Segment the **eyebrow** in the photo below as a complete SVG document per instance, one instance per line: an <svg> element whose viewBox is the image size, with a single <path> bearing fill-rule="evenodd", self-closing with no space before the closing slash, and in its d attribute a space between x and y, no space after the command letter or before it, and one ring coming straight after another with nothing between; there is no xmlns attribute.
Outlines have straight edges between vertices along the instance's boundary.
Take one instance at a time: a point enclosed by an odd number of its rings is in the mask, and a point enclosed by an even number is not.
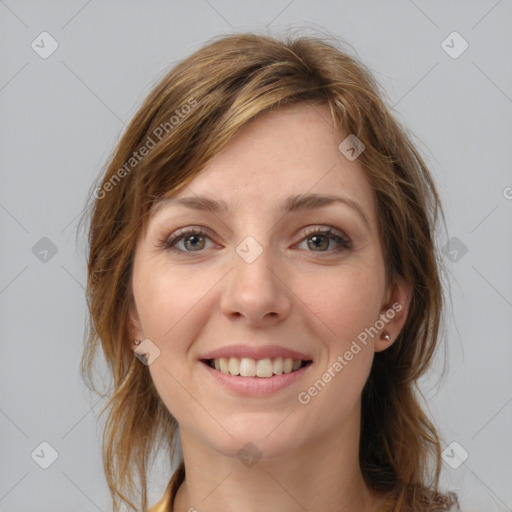
<svg viewBox="0 0 512 512"><path fill-rule="evenodd" d="M362 218L369 230L370 228L370 223L368 218L360 204L349 198L341 196L309 193L295 195L288 197L281 206L281 213L286 214L292 212L297 212L306 211L327 206L338 203L345 204L358 213ZM227 214L229 210L227 203L222 200L216 200L201 196L188 196L190 197L175 198L171 197L160 200L154 207L152 216L164 207L171 206L183 206L190 209L201 211L208 211L217 214Z"/></svg>

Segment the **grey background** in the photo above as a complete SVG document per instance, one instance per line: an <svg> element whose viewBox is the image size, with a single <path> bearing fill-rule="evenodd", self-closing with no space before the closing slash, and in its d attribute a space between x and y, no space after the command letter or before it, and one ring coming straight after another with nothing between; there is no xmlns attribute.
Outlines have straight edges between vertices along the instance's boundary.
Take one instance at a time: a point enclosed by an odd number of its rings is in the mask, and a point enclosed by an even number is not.
<svg viewBox="0 0 512 512"><path fill-rule="evenodd" d="M443 435L443 448L456 440L470 455L456 470L444 462L443 483L460 494L466 510L512 511L512 266L512 174L511 170L512 84L512 1L326 1L285 0L246 2L227 0L151 1L28 1L0 0L1 68L0 72L1 144L0 224L2 239L0 274L1 369L0 378L0 512L108 511L108 496L100 458L101 424L96 419L103 402L87 393L78 373L85 322L85 239L76 240L77 223L91 186L121 133L147 93L167 68L217 34L268 28L273 34L292 27L324 28L344 38L384 86L395 113L416 135L419 148L432 170L446 208L451 253L446 253L452 291L453 309L447 312L447 375L441 382L442 358L421 386L432 414ZM151 477L151 501L158 500L171 474L165 459L158 460ZM42 469L30 455L45 440L58 452L58 459L47 469ZM440 44L455 30L470 44L458 58L452 58ZM46 30L60 46L45 60L30 45ZM41 253L49 244L43 237L50 239L58 252ZM455 40L452 52L462 48Z"/></svg>

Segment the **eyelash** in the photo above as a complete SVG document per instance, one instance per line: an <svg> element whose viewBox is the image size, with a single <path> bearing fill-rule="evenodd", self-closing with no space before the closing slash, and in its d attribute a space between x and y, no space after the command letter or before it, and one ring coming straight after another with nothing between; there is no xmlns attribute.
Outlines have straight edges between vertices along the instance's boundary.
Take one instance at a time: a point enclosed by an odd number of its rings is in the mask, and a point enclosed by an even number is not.
<svg viewBox="0 0 512 512"><path fill-rule="evenodd" d="M320 256L329 255L333 253L338 253L343 251L352 249L352 244L349 238L342 234L335 231L330 227L328 228L313 228L305 233L305 234L299 243L315 235L318 236L325 236L339 244L339 246L333 250L329 251L306 251L314 253L318 252ZM175 245L187 236L195 235L196 236L207 236L209 239L209 230L204 228L183 228L164 240L160 245L163 249L177 253L189 253L200 252L202 251L188 251L176 249Z"/></svg>

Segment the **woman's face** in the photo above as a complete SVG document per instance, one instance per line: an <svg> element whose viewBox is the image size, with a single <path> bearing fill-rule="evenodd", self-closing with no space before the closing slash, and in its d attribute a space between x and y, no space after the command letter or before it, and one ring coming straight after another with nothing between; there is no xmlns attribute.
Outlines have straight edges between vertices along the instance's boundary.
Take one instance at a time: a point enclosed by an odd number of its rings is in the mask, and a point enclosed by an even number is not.
<svg viewBox="0 0 512 512"><path fill-rule="evenodd" d="M359 428L360 397L376 350L384 350L396 338L404 322L408 304L406 290L401 284L386 289L383 257L379 240L373 191L360 164L345 157L338 148L343 139L332 130L328 107L302 104L269 111L242 129L188 186L154 210L146 236L137 243L132 279L135 304L131 326L134 339L146 339L144 346L150 353L149 370L159 395L180 426L181 435L231 457L250 441L269 459L301 447L307 447L344 429L353 433ZM256 370L262 375L286 370L286 356L312 361L297 372L272 376L236 376L239 361L249 375ZM201 197L222 205L215 211L198 207ZM392 337L389 343L378 338L383 324ZM219 370L210 367L204 360L216 357ZM223 362L212 352L227 349ZM337 200L318 200L326 195Z"/></svg>

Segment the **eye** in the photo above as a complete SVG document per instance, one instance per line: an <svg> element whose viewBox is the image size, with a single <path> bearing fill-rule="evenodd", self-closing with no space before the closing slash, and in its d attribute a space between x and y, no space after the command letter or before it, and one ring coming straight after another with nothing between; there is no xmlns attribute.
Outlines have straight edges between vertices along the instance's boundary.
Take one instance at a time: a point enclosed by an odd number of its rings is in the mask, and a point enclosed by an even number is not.
<svg viewBox="0 0 512 512"><path fill-rule="evenodd" d="M205 244L205 239L210 239L206 235L209 231L204 228L197 229L199 228L189 227L191 228L185 228L178 231L172 235L162 243L162 247L173 252L197 252L204 248ZM183 241L185 249L175 247Z"/></svg>
<svg viewBox="0 0 512 512"><path fill-rule="evenodd" d="M327 253L338 252L351 249L352 245L350 239L341 232L334 231L331 227L323 228L315 227L306 232L306 236L301 243L308 242L308 247L314 252ZM206 239L211 240L207 235L210 231L206 228L188 227L177 231L160 244L165 249L176 253L199 252L205 248ZM338 244L333 250L328 250L330 243ZM178 245L183 242L182 246Z"/></svg>
<svg viewBox="0 0 512 512"><path fill-rule="evenodd" d="M344 250L348 250L352 248L352 245L350 239L340 232L335 231L329 227L327 228L313 228L306 233L306 237L302 243L306 242L309 248L314 249L310 252L326 252L330 253L335 252L340 252ZM327 250L331 242L332 242L338 245L332 252Z"/></svg>

